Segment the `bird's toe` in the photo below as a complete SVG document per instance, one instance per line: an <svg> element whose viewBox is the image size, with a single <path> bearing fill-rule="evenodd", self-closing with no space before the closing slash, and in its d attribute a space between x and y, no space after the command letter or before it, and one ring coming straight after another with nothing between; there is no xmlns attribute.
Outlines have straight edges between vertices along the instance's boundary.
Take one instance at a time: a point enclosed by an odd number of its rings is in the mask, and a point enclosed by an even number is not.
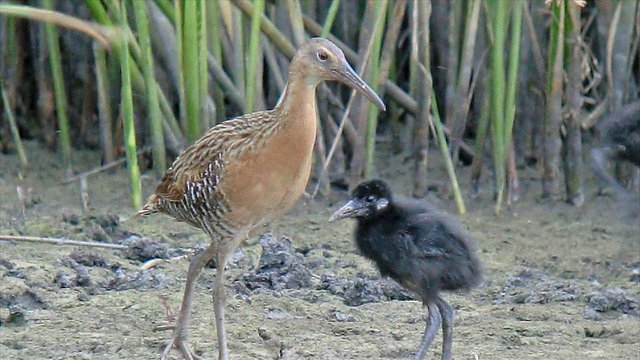
<svg viewBox="0 0 640 360"><path fill-rule="evenodd" d="M190 350L186 341L183 339L173 336L167 343L164 349L160 359L163 360L168 360L168 356L172 349L177 349L181 353L183 360L201 360L202 358Z"/></svg>

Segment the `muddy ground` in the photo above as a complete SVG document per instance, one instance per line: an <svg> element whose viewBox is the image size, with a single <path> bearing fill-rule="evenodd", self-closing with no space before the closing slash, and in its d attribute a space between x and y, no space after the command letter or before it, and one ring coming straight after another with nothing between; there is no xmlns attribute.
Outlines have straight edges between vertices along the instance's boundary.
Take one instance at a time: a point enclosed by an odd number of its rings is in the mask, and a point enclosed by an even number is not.
<svg viewBox="0 0 640 360"><path fill-rule="evenodd" d="M26 194L24 213L15 188L20 184L16 156L0 154L0 234L58 237L128 245L128 251L0 241L0 359L157 359L169 332L153 330L165 324L180 303L188 260L164 264L143 272L138 269L148 259L181 256L208 244L202 232L159 215L144 219L132 218L126 172L122 169L89 177L90 210L83 214L78 184L60 185L63 173L57 157L34 143L26 143L31 166L21 187ZM523 199L510 212L494 217L490 182L485 182L480 199L467 202L469 210L460 222L474 235L485 269L485 282L471 294L445 294L456 310L454 353L455 359L640 359L640 229L635 221L620 221L624 207L605 196L598 197L591 178L585 206L577 210L559 200L539 200L540 187L536 168L521 169ZM336 193L334 201L303 201L287 216L264 230L267 235L248 241L229 264L228 281L227 328L231 359L409 359L416 349L425 326L422 305L391 281L380 280L375 269L355 252L350 233L354 223L326 224L326 220L346 194ZM215 331L210 294L215 272L213 263L199 279L189 335L192 348L206 359L216 358ZM407 189L406 165L396 156L381 160L382 178L391 178L395 189ZM454 211L451 199L436 186L426 199L443 210ZM100 164L96 152L75 153L76 172ZM145 196L154 188L156 178L148 172L142 180ZM439 358L439 336L428 358ZM468 168L461 168L459 175L466 189ZM433 179L447 180L434 164Z"/></svg>

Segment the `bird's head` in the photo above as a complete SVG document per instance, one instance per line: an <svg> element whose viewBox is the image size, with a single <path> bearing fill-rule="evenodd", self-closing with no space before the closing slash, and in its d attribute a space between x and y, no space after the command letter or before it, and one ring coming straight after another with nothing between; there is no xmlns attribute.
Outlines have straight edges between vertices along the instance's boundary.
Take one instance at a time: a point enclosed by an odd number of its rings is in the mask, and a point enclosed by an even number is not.
<svg viewBox="0 0 640 360"><path fill-rule="evenodd" d="M387 184L380 180L371 180L359 184L352 192L350 199L338 210L332 215L329 221L332 222L346 218L361 218L365 219L374 217L385 212L389 207L392 201L392 194Z"/></svg>
<svg viewBox="0 0 640 360"><path fill-rule="evenodd" d="M361 79L348 63L342 50L332 42L323 38L312 38L305 42L296 53L291 64L296 64L295 71L304 73L307 81L315 85L323 81L339 81L360 92L379 108L382 112L386 109L385 105L375 92Z"/></svg>

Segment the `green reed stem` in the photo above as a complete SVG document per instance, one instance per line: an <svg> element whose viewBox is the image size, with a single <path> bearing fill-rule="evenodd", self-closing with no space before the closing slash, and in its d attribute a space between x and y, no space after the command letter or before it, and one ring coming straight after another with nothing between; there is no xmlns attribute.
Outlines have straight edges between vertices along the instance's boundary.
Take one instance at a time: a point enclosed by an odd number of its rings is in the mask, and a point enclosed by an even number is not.
<svg viewBox="0 0 640 360"><path fill-rule="evenodd" d="M513 10L511 26L509 59L507 83L505 102L505 134L504 143L508 147L511 141L516 109L516 101L518 77L519 60L520 54L520 45L524 0L517 0L513 2Z"/></svg>
<svg viewBox="0 0 640 360"><path fill-rule="evenodd" d="M161 109L163 126L166 130L167 140L171 139L171 143L178 144L183 141L183 133L180 128L172 108L162 90L156 82L156 87ZM85 4L89 10L94 20L103 25L111 26L114 22L105 9L102 0L84 0ZM132 82L135 91L141 93L146 93L145 82L141 71L138 67L134 58L130 52L130 58ZM113 10L112 16L120 21L119 23L129 31L128 24L121 22L120 12L115 2L109 0L109 8ZM121 58L122 44L116 41L111 44L114 54L114 58L117 62ZM136 38L129 38L130 42L136 44ZM180 105L184 104L181 100Z"/></svg>
<svg viewBox="0 0 640 360"><path fill-rule="evenodd" d="M504 56L504 49L506 34L506 23L508 2L498 0L492 2L494 16L493 27L494 41L491 45L491 76L491 115L493 135L493 146L495 173L496 197L495 213L499 215L504 194L505 184L505 152L506 146L504 142L505 137L504 120L505 67Z"/></svg>
<svg viewBox="0 0 640 360"><path fill-rule="evenodd" d="M89 10L93 19L99 23L105 25L111 25L112 22L107 13L101 1L102 0L84 0L85 4Z"/></svg>
<svg viewBox="0 0 640 360"><path fill-rule="evenodd" d="M147 105L147 117L149 124L152 139L153 149L153 163L156 174L162 175L166 168L166 155L161 118L159 102L157 94L156 82L154 74L154 64L149 31L149 27L146 9L146 3L142 1L132 1L138 35L138 40L140 44L141 51L140 66L145 80Z"/></svg>
<svg viewBox="0 0 640 360"><path fill-rule="evenodd" d="M380 55L382 44L382 38L386 13L387 1L378 1L374 3L375 9L375 18L377 19L373 31L374 40L371 52L370 69L370 83L374 91L378 91L379 86L380 62ZM375 141L376 135L378 110L376 106L369 102L369 109L365 140L366 161L365 172L365 177L369 177L372 173L374 169Z"/></svg>
<svg viewBox="0 0 640 360"><path fill-rule="evenodd" d="M112 125L112 115L110 99L110 91L108 70L105 50L100 46L94 43L93 50L95 63L97 100L100 135L104 159L104 163L109 163L115 160L115 155L113 146Z"/></svg>
<svg viewBox="0 0 640 360"><path fill-rule="evenodd" d="M171 0L155 0L156 3L161 10L169 19L172 23L175 23L175 11L174 6L171 2Z"/></svg>
<svg viewBox="0 0 640 360"><path fill-rule="evenodd" d="M131 71L131 67L127 32L122 32L123 47L120 54L121 76L122 87L121 92L121 109L123 121L125 149L131 189L131 199L133 208L138 209L142 206L141 186L137 161L137 157L132 94ZM120 3L120 8L122 19L127 19L126 3Z"/></svg>
<svg viewBox="0 0 640 360"><path fill-rule="evenodd" d="M28 162L26 154L23 147L19 132L15 118L11 109L9 101L6 95L6 91L2 85L0 85L0 92L2 96L2 101L5 112L16 147L18 153L18 157L22 168L24 169L28 167Z"/></svg>
<svg viewBox="0 0 640 360"><path fill-rule="evenodd" d="M237 89L242 93L243 106L243 110L246 109L245 83L246 73L245 65L247 60L245 56L245 44L244 25L246 22L239 10L234 8L231 12L231 15L227 21L231 21L231 26L228 35L233 39L228 57L232 60L229 63L229 72ZM251 11L245 14L250 20L253 12L253 7L251 7Z"/></svg>
<svg viewBox="0 0 640 360"><path fill-rule="evenodd" d="M452 160L444 131L444 129L439 112L437 102L435 91L431 91L431 110L433 115L432 118L433 124L435 128L438 141L438 145L445 161L446 170L450 180L458 212L461 215L465 214L466 210L463 197L460 189ZM428 75L430 79L431 77L430 71Z"/></svg>
<svg viewBox="0 0 640 360"><path fill-rule="evenodd" d="M186 1L183 3L184 9L184 20L182 24L182 40L181 42L183 54L182 70L184 74L184 90L186 106L187 124L187 137L189 142L193 142L199 138L201 130L200 127L200 111L201 107L200 90L200 69L198 61L198 5L197 1Z"/></svg>
<svg viewBox="0 0 640 360"><path fill-rule="evenodd" d="M330 34L332 26L336 17L340 4L340 0L333 0L328 11L327 16L324 23L320 37L325 38Z"/></svg>
<svg viewBox="0 0 640 360"><path fill-rule="evenodd" d="M67 113L67 100L61 62L61 57L58 39L58 33L56 27L52 24L46 23L45 28L46 37L50 56L49 57L53 81L59 133L59 144L63 159L63 164L66 174L69 175L72 173L71 162L71 143L69 129L69 123ZM51 0L43 0L43 4L47 9L51 10L53 5Z"/></svg>
<svg viewBox="0 0 640 360"><path fill-rule="evenodd" d="M489 103L490 97L486 96L481 99L482 103L477 127L476 136L474 147L474 156L471 168L471 175L470 173L472 191L474 195L476 195L479 187L479 181L482 169L483 156L477 154L483 154L483 151L486 140L487 131L489 127L490 119L489 110L490 112L490 105ZM483 88L485 94L490 94L490 86L489 81L485 81Z"/></svg>
<svg viewBox="0 0 640 360"><path fill-rule="evenodd" d="M222 54L222 41L220 33L220 27L219 4L214 2L207 7L208 21L209 24L208 28L210 32L209 35L209 44L208 48L210 49L213 56L219 64L222 64L223 59ZM216 110L216 117L212 121L212 125L216 122L221 122L226 118L225 113L224 94L219 86L214 83L213 93Z"/></svg>
<svg viewBox="0 0 640 360"><path fill-rule="evenodd" d="M198 3L198 58L199 84L200 114L201 127L199 128L206 130L211 126L211 121L215 121L214 114L209 111L214 109L210 107L208 102L209 98L209 78L207 58L208 54L207 29L207 2L204 0L200 0Z"/></svg>
<svg viewBox="0 0 640 360"><path fill-rule="evenodd" d="M260 19L264 11L265 4L264 0L255 0L253 6L253 14L251 18L251 28L249 48L249 57L246 66L246 79L245 83L246 87L245 96L245 112L249 113L254 111L256 99L256 84L257 64L260 47Z"/></svg>

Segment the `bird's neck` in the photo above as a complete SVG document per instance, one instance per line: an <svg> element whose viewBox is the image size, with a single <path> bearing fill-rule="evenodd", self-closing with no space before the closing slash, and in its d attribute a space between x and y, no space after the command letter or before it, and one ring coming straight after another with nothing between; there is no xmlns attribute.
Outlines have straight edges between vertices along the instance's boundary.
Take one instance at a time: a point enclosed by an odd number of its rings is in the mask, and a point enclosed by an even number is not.
<svg viewBox="0 0 640 360"><path fill-rule="evenodd" d="M273 111L284 114L283 118L306 120L316 120L316 98L315 94L318 81L294 67L289 73L288 79L283 92Z"/></svg>
<svg viewBox="0 0 640 360"><path fill-rule="evenodd" d="M302 169L305 185L308 178L311 162L313 147L315 143L317 124L317 117L315 91L317 83L309 83L303 78L294 77L290 75L280 100L274 109L272 119L274 119L272 130L275 137L282 140L280 150L291 164L299 163Z"/></svg>

